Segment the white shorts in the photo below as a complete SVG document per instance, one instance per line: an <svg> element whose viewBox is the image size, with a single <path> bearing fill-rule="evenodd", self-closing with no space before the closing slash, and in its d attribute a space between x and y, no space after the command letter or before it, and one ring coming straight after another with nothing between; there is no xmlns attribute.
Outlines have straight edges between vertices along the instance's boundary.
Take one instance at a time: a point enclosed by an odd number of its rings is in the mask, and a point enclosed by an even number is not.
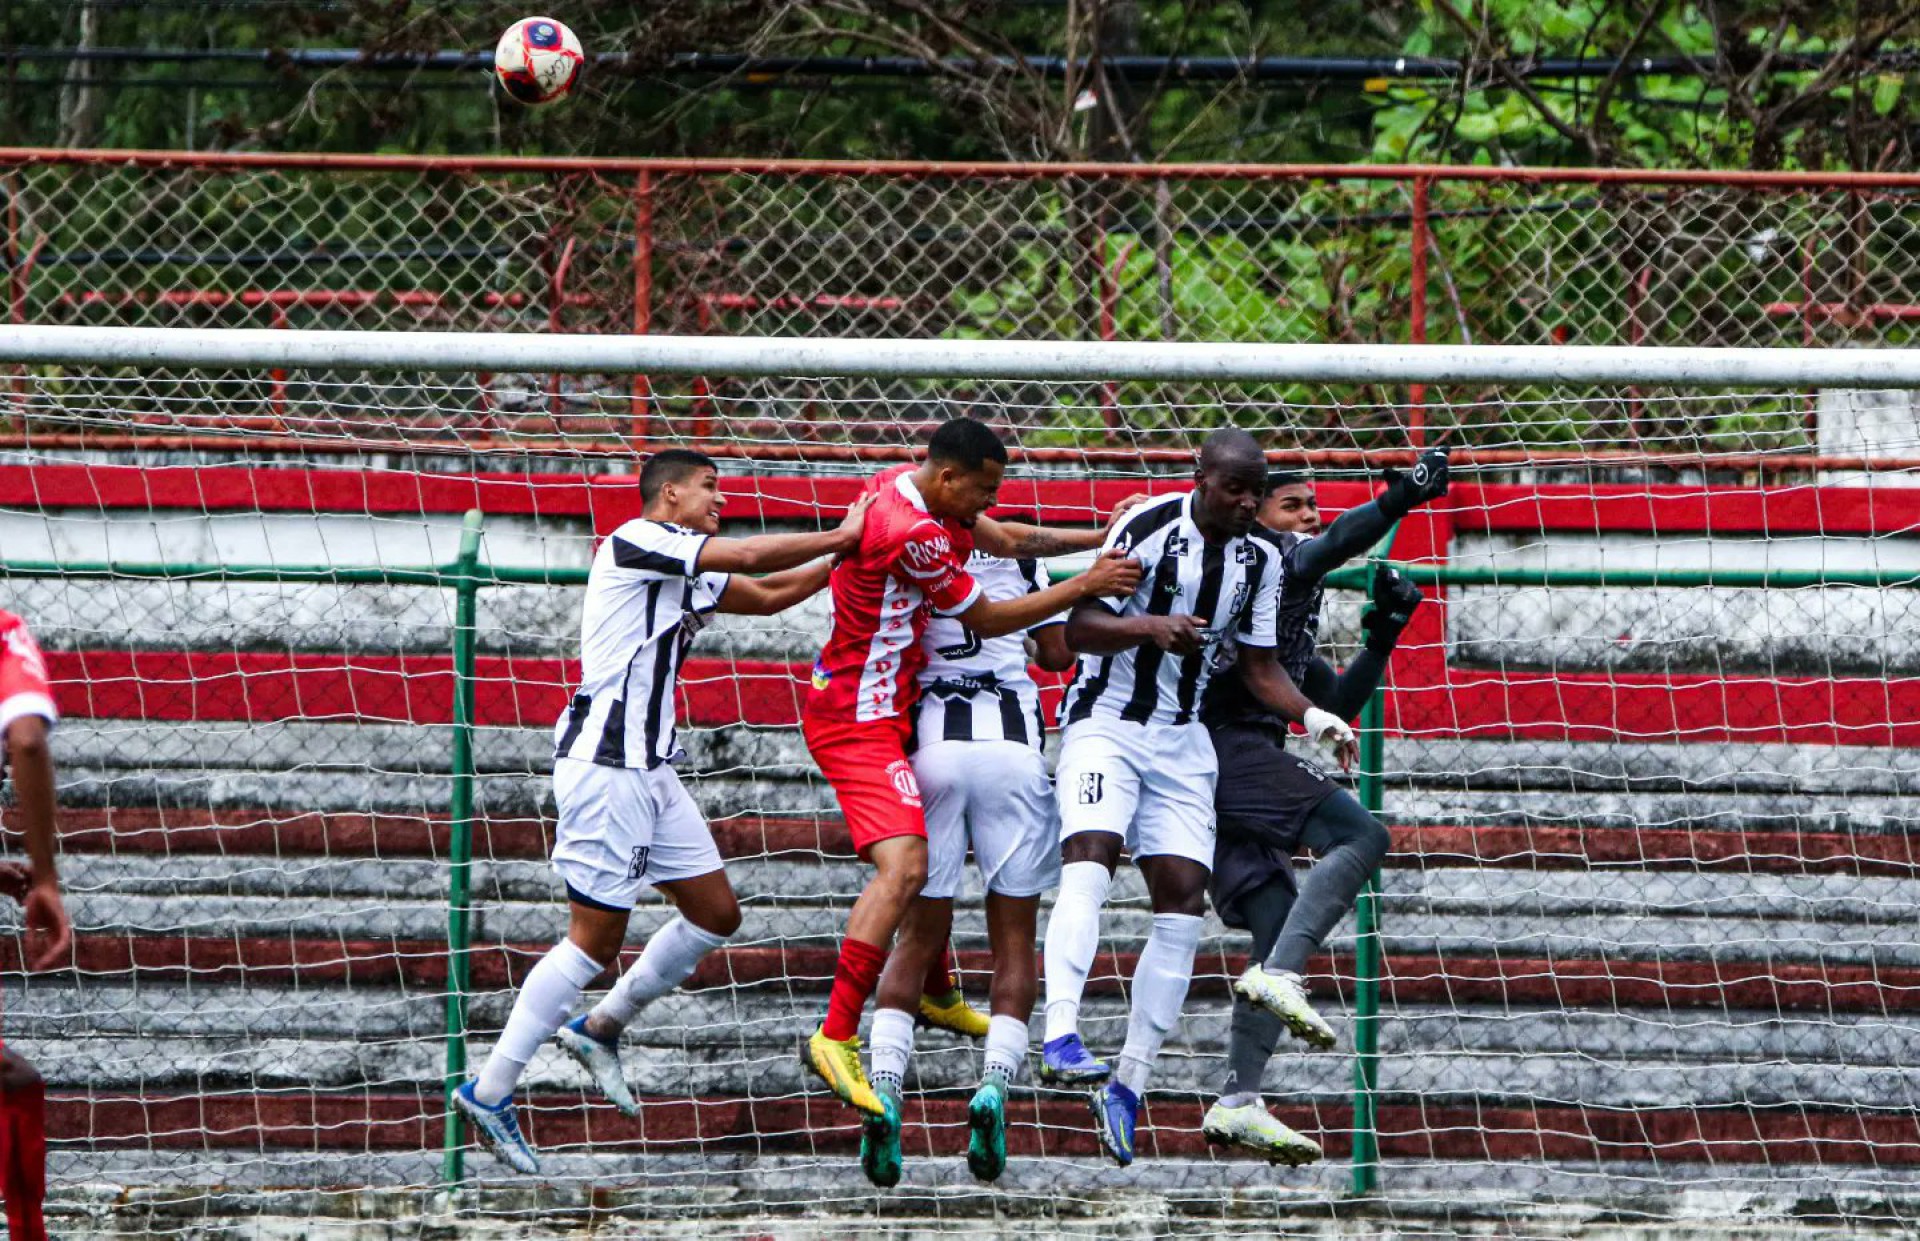
<svg viewBox="0 0 1920 1241"><path fill-rule="evenodd" d="M1093 830L1119 835L1134 859L1158 855L1184 856L1212 870L1215 840L1214 794L1218 762L1208 731L1203 725L1136 724L1096 714L1066 727L1056 776L1062 839Z"/></svg>
<svg viewBox="0 0 1920 1241"><path fill-rule="evenodd" d="M986 741L941 741L919 747L911 758L924 805L929 847L928 877L921 894L937 900L957 897L969 843L988 891L1014 897L1035 897L1058 884L1060 862L1053 787L1040 752L1032 746L1004 740Z"/></svg>
<svg viewBox="0 0 1920 1241"><path fill-rule="evenodd" d="M617 909L632 909L645 885L690 878L722 869L723 863L708 825L672 767L664 764L650 770L605 766L578 759L557 759L553 779L559 817L551 865L573 891L595 903Z"/></svg>

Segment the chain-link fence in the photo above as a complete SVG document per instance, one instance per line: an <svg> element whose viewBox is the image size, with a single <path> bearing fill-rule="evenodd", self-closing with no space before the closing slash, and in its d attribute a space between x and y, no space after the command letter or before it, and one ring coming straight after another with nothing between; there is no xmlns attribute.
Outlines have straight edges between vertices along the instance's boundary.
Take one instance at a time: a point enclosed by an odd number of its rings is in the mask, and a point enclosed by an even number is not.
<svg viewBox="0 0 1920 1241"><path fill-rule="evenodd" d="M2 159L11 322L190 327L285 327L1068 340L1730 345L1905 344L1920 316L1920 250L1911 245L1920 177L1668 174L1476 169L800 165L14 152ZM669 434L726 441L712 406L724 376L658 393L646 376L588 379L520 375L474 415L479 427L507 434ZM1816 411L1793 407L1706 429L1720 447L1819 448ZM1650 434L1631 395L1559 432L1568 445L1633 450ZM270 425L297 396L286 376L262 376L258 404L174 416L205 434L241 417ZM1079 437L1135 440L1146 432L1110 398ZM843 414L822 437L860 437Z"/></svg>

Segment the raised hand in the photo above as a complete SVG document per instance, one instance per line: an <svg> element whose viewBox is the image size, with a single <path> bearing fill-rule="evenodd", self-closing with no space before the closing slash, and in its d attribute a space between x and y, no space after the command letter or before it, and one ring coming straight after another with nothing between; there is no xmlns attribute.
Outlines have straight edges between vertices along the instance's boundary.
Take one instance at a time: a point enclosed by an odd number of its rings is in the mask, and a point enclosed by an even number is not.
<svg viewBox="0 0 1920 1241"><path fill-rule="evenodd" d="M1447 494L1450 483L1450 468L1449 449L1438 446L1423 453L1409 471L1387 470L1388 487L1382 496L1383 505L1401 515L1420 505Z"/></svg>
<svg viewBox="0 0 1920 1241"><path fill-rule="evenodd" d="M1425 597L1419 587L1396 571L1383 564L1377 567L1372 584L1373 607L1361 619L1367 649L1383 657L1391 654L1400 636Z"/></svg>

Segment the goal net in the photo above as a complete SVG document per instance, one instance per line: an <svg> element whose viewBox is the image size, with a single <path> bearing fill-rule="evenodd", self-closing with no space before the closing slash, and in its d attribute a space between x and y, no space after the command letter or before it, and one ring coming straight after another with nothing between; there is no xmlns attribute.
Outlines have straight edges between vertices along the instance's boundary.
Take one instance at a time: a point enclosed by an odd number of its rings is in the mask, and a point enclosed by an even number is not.
<svg viewBox="0 0 1920 1241"><path fill-rule="evenodd" d="M1920 541L1920 361L1903 352L1291 348L0 329L0 606L24 616L48 652L63 719L55 734L72 961L31 975L5 944L4 1037L48 1078L54 1233L367 1235L398 1224L654 1235L884 1235L949 1226L994 1235L1243 1235L1277 1230L1565 1236L1587 1225L1847 1235L1920 1223L1919 1042L1906 1015L1920 994L1913 790L1920 779ZM954 414L988 418L1015 449L1000 505L1056 525L1098 522L1128 493L1184 488L1203 433L1234 423L1313 479L1328 517L1360 504L1423 444L1455 450L1453 490L1377 548L1429 594L1394 652L1357 788L1395 838L1377 890L1315 960L1310 990L1340 1035L1332 1053L1283 1046L1264 1082L1276 1114L1325 1145L1324 1163L1289 1171L1209 1149L1199 1119L1222 1085L1230 996L1248 941L1209 916L1194 986L1156 1078L1131 1169L1100 1161L1083 1094L1018 1083L1009 1107L1011 1166L992 1188L967 1173L965 1108L981 1050L947 1034L922 1034L908 1090L902 1185L876 1192L860 1176L854 1116L804 1077L794 1050L818 1019L861 866L795 727L807 668L825 631L822 599L770 619L726 618L698 638L683 678L687 784L710 819L746 916L738 937L635 1025L624 1052L642 1112L623 1119L553 1047L532 1063L520 1099L543 1176L509 1174L449 1120L445 1092L492 1044L525 971L565 930L565 900L550 870L552 727L576 678L581 590L595 540L638 512L639 455L679 443L721 456L727 533L813 528ZM1083 1023L1095 1051L1116 1051L1149 911L1136 873L1121 868ZM1364 556L1332 580L1321 637L1334 664L1355 652L1370 577ZM984 1010L987 955L979 882L969 876L953 940L967 993ZM627 958L667 914L654 900L637 910Z"/></svg>

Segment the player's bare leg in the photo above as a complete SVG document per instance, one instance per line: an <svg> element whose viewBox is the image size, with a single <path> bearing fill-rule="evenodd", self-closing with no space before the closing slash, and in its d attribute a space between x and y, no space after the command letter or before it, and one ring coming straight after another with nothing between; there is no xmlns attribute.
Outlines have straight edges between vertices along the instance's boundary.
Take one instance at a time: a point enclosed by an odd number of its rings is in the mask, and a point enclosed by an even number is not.
<svg viewBox="0 0 1920 1241"><path fill-rule="evenodd" d="M970 1101L968 1164L975 1176L986 1182L996 1180L1006 1165L1005 1095L1025 1057L1029 1039L1028 1026L1038 989L1035 951L1039 898L989 892L986 898L987 929L993 964L989 1025L982 1082Z"/></svg>
<svg viewBox="0 0 1920 1241"><path fill-rule="evenodd" d="M677 915L650 936L639 957L592 1010L562 1026L556 1034L557 1045L584 1068L603 1094L625 1115L636 1115L639 1106L626 1082L617 1051L621 1034L645 1006L684 983L707 954L724 945L740 926L742 918L737 897L723 869L685 879L662 882L655 886L677 907Z"/></svg>
<svg viewBox="0 0 1920 1241"><path fill-rule="evenodd" d="M885 1108L869 1083L859 1060L858 1030L861 1013L879 982L887 960L887 949L927 877L928 847L924 835L901 835L878 840L867 851L876 871L850 912L846 936L842 943L825 1022L808 1041L802 1060L841 1098L869 1115L884 1115ZM914 979L924 976L925 961Z"/></svg>
<svg viewBox="0 0 1920 1241"><path fill-rule="evenodd" d="M1083 1045L1077 1024L1085 983L1098 950L1101 914L1124 843L1118 834L1102 831L1083 831L1068 837L1062 844L1061 880L1045 938L1046 1023L1039 1077L1050 1084L1097 1085L1111 1075L1111 1066L1094 1058Z"/></svg>
<svg viewBox="0 0 1920 1241"><path fill-rule="evenodd" d="M500 1159L519 1172L537 1173L538 1161L519 1129L512 1094L533 1055L565 1023L581 993L617 956L625 937L629 911L585 904L577 900L570 903L569 933L534 966L523 982L506 1025L478 1076L455 1091L454 1106L471 1120L478 1136Z"/></svg>
<svg viewBox="0 0 1920 1241"><path fill-rule="evenodd" d="M9 1236L20 1241L46 1241L48 1236L43 1217L46 1154L44 1082L38 1071L14 1050L0 1051L0 1196L4 1197Z"/></svg>

